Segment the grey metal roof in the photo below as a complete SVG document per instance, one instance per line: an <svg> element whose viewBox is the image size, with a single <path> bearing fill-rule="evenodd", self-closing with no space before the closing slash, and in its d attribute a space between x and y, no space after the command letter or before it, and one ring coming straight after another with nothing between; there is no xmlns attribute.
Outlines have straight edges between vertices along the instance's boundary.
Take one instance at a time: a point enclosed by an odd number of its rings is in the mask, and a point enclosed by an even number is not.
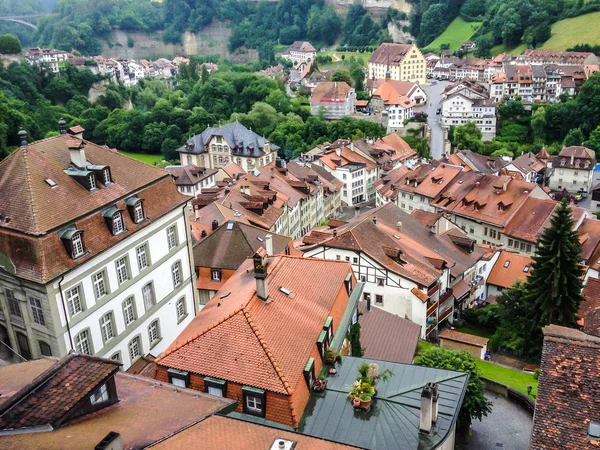
<svg viewBox="0 0 600 450"><path fill-rule="evenodd" d="M187 153L200 154L206 152L206 146L212 137L221 135L232 150L232 154L237 156L252 157L259 157L264 155L263 149L268 140L248 129L240 123L236 121L219 127L207 127L201 134L192 136L186 143L186 145L178 149L178 152ZM271 150L276 151L280 148L271 143ZM193 144L193 148L189 148L189 144Z"/></svg>
<svg viewBox="0 0 600 450"><path fill-rule="evenodd" d="M351 357L344 357L341 365L336 365L337 374L328 376L328 384L325 392L312 394L306 408L299 429L301 433L366 449L388 450L425 450L437 448L447 437L455 424L466 390L469 377L466 373ZM377 386L378 393L373 399L370 411L355 411L348 396L352 385L358 375L357 367L363 363L377 362L380 373L387 368L395 374L386 382L380 381ZM439 416L437 424L433 427L430 434L419 433L420 397L423 387L428 382L438 383L439 401Z"/></svg>

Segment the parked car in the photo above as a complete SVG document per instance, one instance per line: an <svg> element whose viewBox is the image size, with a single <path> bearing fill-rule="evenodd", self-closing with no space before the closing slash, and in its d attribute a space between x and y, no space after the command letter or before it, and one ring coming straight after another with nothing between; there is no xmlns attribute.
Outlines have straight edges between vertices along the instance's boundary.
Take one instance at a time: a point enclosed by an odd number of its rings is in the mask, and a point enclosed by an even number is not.
<svg viewBox="0 0 600 450"><path fill-rule="evenodd" d="M580 194L577 194L575 197L575 201L576 203L580 202L583 198L584 197Z"/></svg>
<svg viewBox="0 0 600 450"><path fill-rule="evenodd" d="M581 195L582 198L587 198L588 192L583 189L579 189L579 192L578 190L577 195Z"/></svg>
<svg viewBox="0 0 600 450"><path fill-rule="evenodd" d="M436 116L437 115L441 114L441 108L438 108L436 112Z"/></svg>

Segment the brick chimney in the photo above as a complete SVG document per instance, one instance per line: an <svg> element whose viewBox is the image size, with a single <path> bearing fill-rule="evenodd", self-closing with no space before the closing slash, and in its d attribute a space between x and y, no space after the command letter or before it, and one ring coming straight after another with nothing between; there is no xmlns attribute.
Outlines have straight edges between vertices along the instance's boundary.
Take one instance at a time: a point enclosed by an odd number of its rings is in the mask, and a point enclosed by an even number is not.
<svg viewBox="0 0 600 450"><path fill-rule="evenodd" d="M590 311L584 316L584 326L583 330L586 334L595 336L600 337L600 307Z"/></svg>

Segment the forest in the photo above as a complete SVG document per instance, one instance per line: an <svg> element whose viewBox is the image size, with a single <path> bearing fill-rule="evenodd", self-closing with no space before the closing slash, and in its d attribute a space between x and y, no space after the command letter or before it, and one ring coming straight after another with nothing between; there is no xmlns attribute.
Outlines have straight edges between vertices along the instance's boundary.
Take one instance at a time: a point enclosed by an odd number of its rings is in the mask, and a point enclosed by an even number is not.
<svg viewBox="0 0 600 450"><path fill-rule="evenodd" d="M377 123L349 118L327 123L322 118L311 116L307 97L288 98L281 80L275 80L253 73L261 68L258 64L232 65L220 60L219 70L211 75L205 69L198 71L195 60L190 66L183 65L172 89L161 80L143 80L132 89L111 83L95 105L88 102L87 91L101 78L88 71L80 71L69 64L60 77L40 73L36 66L14 63L6 68L0 67L0 157L4 157L18 145L17 133L21 129L27 130L31 141L57 134L57 120L64 118L70 126L80 123L85 129L84 138L122 150L162 154L166 160L174 160L178 157L175 151L189 135L200 133L208 126L214 126L237 120L281 147L281 156L291 158L319 143L343 138L380 137L386 133ZM129 110L122 107L130 101L133 107Z"/></svg>

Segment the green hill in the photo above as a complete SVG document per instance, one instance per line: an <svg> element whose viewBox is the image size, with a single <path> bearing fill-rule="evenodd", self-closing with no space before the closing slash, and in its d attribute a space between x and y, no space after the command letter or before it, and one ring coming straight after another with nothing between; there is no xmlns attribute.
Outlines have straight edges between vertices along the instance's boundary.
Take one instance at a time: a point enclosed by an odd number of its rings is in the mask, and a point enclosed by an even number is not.
<svg viewBox="0 0 600 450"><path fill-rule="evenodd" d="M442 44L450 44L450 50L458 50L460 47L462 42L469 40L482 23L478 22L465 22L461 17L456 17L441 35L427 46L429 48L435 48L439 49Z"/></svg>
<svg viewBox="0 0 600 450"><path fill-rule="evenodd" d="M600 12L595 12L576 17L562 20L552 24L552 35L550 39L544 43L541 48L555 50L564 50L577 44L583 44L600 45L600 32L599 28L600 20Z"/></svg>

